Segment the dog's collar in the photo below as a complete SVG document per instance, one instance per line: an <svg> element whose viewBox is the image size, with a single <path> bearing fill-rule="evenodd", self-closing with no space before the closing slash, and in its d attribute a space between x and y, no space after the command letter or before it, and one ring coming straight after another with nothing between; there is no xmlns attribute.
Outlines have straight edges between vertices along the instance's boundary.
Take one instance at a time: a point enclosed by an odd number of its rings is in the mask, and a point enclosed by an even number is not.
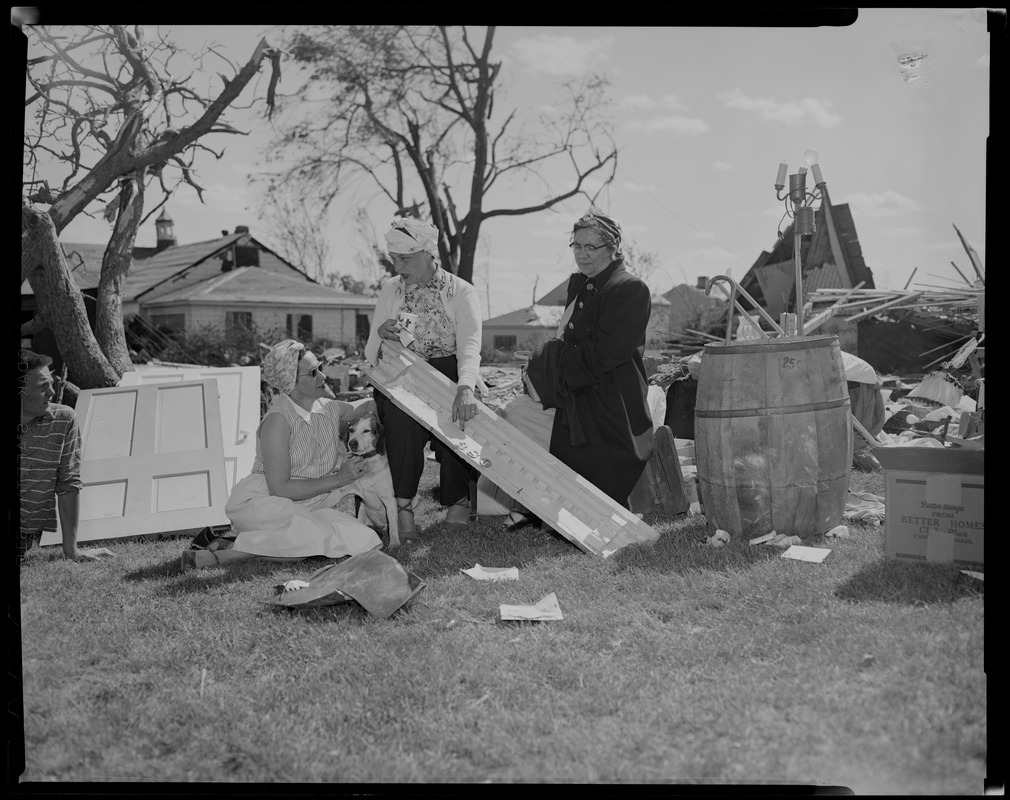
<svg viewBox="0 0 1010 800"><path fill-rule="evenodd" d="M351 454L355 457L363 459L367 459L378 455L377 450L373 449L373 450L360 454Z"/></svg>

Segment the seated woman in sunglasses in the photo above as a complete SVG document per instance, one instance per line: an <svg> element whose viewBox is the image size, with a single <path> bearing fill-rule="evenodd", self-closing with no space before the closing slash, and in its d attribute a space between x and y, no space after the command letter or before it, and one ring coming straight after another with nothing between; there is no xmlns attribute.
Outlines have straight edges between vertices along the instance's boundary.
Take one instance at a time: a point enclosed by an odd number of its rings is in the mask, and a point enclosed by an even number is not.
<svg viewBox="0 0 1010 800"><path fill-rule="evenodd" d="M330 492L353 482L366 470L360 458L352 462L340 449L340 425L357 419L372 408L372 402L353 404L336 400L315 355L298 342L286 339L270 349L261 362L262 378L278 393L257 430L256 453L252 473L235 484L225 508L236 537L230 547L221 539L206 550L188 550L183 558L183 566L200 567L256 557L296 560L313 556L336 558L362 553L382 546L378 534L352 516L331 506L340 500L330 500Z"/></svg>
<svg viewBox="0 0 1010 800"><path fill-rule="evenodd" d="M383 285L378 296L370 333L365 349L365 358L374 366L378 361L382 339L401 342L401 318L413 321L411 349L458 386L451 417L462 427L477 415L476 390L481 384L479 373L482 326L478 294L473 285L438 266L438 231L434 226L413 218L396 218L384 238L397 275ZM399 535L403 543L418 539L413 509L414 501L425 464L424 447L430 440L440 467L440 504L449 508L442 527L447 530L466 528L470 521L471 493L475 488L478 472L376 389L374 395L378 415L385 428L387 454L397 500Z"/></svg>

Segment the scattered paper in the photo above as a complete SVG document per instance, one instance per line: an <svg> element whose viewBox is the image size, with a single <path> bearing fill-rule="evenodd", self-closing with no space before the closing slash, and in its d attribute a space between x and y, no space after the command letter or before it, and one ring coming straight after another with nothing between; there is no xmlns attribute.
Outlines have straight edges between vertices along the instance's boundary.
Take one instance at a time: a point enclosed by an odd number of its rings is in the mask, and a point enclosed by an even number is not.
<svg viewBox="0 0 1010 800"><path fill-rule="evenodd" d="M710 537L706 538L705 544L712 547L722 547L730 542L730 537L729 533L723 530L719 529Z"/></svg>
<svg viewBox="0 0 1010 800"><path fill-rule="evenodd" d="M961 570L962 573L979 580L984 582L984 573L966 570Z"/></svg>
<svg viewBox="0 0 1010 800"><path fill-rule="evenodd" d="M794 545L802 545L802 539L798 536L787 536L783 534L778 534L767 542L768 545L783 548L787 548Z"/></svg>
<svg viewBox="0 0 1010 800"><path fill-rule="evenodd" d="M498 568L492 568L484 567L479 564L475 564L473 568L467 569L461 569L461 572L477 580L499 581L512 580L518 580L518 567Z"/></svg>
<svg viewBox="0 0 1010 800"><path fill-rule="evenodd" d="M782 555L781 557L816 563L821 563L831 551L830 549L803 546L793 544Z"/></svg>
<svg viewBox="0 0 1010 800"><path fill-rule="evenodd" d="M299 580L290 580L282 584L282 592L289 592L304 588L307 588L311 585L307 582Z"/></svg>
<svg viewBox="0 0 1010 800"><path fill-rule="evenodd" d="M839 525L828 531L825 535L826 537L849 538L849 534L848 527L844 525Z"/></svg>
<svg viewBox="0 0 1010 800"><path fill-rule="evenodd" d="M778 535L774 530L766 534L750 539L749 542L750 545L757 545L765 543L770 541L776 538Z"/></svg>
<svg viewBox="0 0 1010 800"><path fill-rule="evenodd" d="M545 597L535 605L500 605L500 620L523 620L538 621L559 620L563 619L556 595L552 592Z"/></svg>

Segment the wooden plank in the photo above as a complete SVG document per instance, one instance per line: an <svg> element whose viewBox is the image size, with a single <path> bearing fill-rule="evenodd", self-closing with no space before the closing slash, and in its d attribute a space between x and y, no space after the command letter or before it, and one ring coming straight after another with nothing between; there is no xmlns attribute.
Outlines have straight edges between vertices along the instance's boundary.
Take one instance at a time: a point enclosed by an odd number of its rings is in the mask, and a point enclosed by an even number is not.
<svg viewBox="0 0 1010 800"><path fill-rule="evenodd" d="M251 473L256 453L255 434L260 422L260 370L259 366L218 368L165 366L151 369L126 372L119 381L120 386L145 385L154 383L192 381L214 378L217 382L224 452L225 474L229 495L235 483Z"/></svg>
<svg viewBox="0 0 1010 800"><path fill-rule="evenodd" d="M198 380L81 391L76 407L82 438L80 513L78 541L83 542L230 524L223 510L227 500L221 421L216 380ZM59 524L56 531L44 532L40 542L43 546L62 542Z"/></svg>
<svg viewBox="0 0 1010 800"><path fill-rule="evenodd" d="M857 286L851 289L830 307L811 319L806 321L804 325L804 335L809 335L835 314L838 307L857 290L863 286L864 282L860 282Z"/></svg>
<svg viewBox="0 0 1010 800"><path fill-rule="evenodd" d="M620 505L481 402L477 401L478 415L467 423L464 431L450 418L457 385L412 352L393 342L382 341L382 354L377 365L365 371L366 377L396 405L433 433L467 462L487 476L512 497L582 550L605 558L628 544L654 542L660 535L636 515Z"/></svg>
<svg viewBox="0 0 1010 800"><path fill-rule="evenodd" d="M847 317L849 322L854 322L865 317L874 315L887 308L893 308L905 303L911 303L921 295L921 292L916 292L904 297L900 297L894 300L887 302L858 314Z"/></svg>
<svg viewBox="0 0 1010 800"><path fill-rule="evenodd" d="M822 186L823 199L822 208L825 213L825 218L827 225L830 246L841 281L846 289L852 287L852 280L847 263L844 256L831 212L831 204L826 186ZM809 334L809 329L804 325L803 335Z"/></svg>

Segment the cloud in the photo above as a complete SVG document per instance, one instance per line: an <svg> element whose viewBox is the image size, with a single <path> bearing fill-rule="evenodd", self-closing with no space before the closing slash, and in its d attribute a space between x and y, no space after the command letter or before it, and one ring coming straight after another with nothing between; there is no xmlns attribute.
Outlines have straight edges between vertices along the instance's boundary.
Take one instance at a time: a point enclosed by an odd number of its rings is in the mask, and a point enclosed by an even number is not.
<svg viewBox="0 0 1010 800"><path fill-rule="evenodd" d="M624 126L625 130L652 133L659 131L673 131L680 134L691 135L697 135L707 132L710 128L706 121L696 118L690 118L682 116L662 116L647 120L629 120Z"/></svg>
<svg viewBox="0 0 1010 800"><path fill-rule="evenodd" d="M706 261L704 262L735 260L740 260L738 256L724 249L718 248L703 248L682 254L677 257L677 262Z"/></svg>
<svg viewBox="0 0 1010 800"><path fill-rule="evenodd" d="M619 104L621 107L634 109L647 110L653 110L658 107L658 102L646 95L628 95L620 99Z"/></svg>
<svg viewBox="0 0 1010 800"><path fill-rule="evenodd" d="M730 171L735 170L735 166L726 162L722 161L717 161L713 163L713 168L718 171Z"/></svg>
<svg viewBox="0 0 1010 800"><path fill-rule="evenodd" d="M668 94L663 97L663 103L669 108L676 110L686 110L687 106L680 101L674 94Z"/></svg>
<svg viewBox="0 0 1010 800"><path fill-rule="evenodd" d="M881 193L869 194L861 192L850 193L846 200L858 216L877 217L884 217L905 215L920 210L919 204L913 200L891 189Z"/></svg>
<svg viewBox="0 0 1010 800"><path fill-rule="evenodd" d="M654 185L644 185L628 181L623 184L623 188L630 193L646 193L658 191L658 187Z"/></svg>
<svg viewBox="0 0 1010 800"><path fill-rule="evenodd" d="M512 50L526 71L533 74L542 73L558 77L581 75L602 68L609 59L608 52L613 44L613 36L605 36L592 39L576 39L570 36L558 36L542 34L537 36L518 40L512 46Z"/></svg>
<svg viewBox="0 0 1010 800"><path fill-rule="evenodd" d="M747 97L739 88L731 91L720 93L718 97L726 107L756 112L764 120L780 122L790 126L808 123L812 123L825 128L833 128L841 122L841 117L830 111L831 104L827 101L823 101L812 98L805 98L798 100L779 101L767 98Z"/></svg>

